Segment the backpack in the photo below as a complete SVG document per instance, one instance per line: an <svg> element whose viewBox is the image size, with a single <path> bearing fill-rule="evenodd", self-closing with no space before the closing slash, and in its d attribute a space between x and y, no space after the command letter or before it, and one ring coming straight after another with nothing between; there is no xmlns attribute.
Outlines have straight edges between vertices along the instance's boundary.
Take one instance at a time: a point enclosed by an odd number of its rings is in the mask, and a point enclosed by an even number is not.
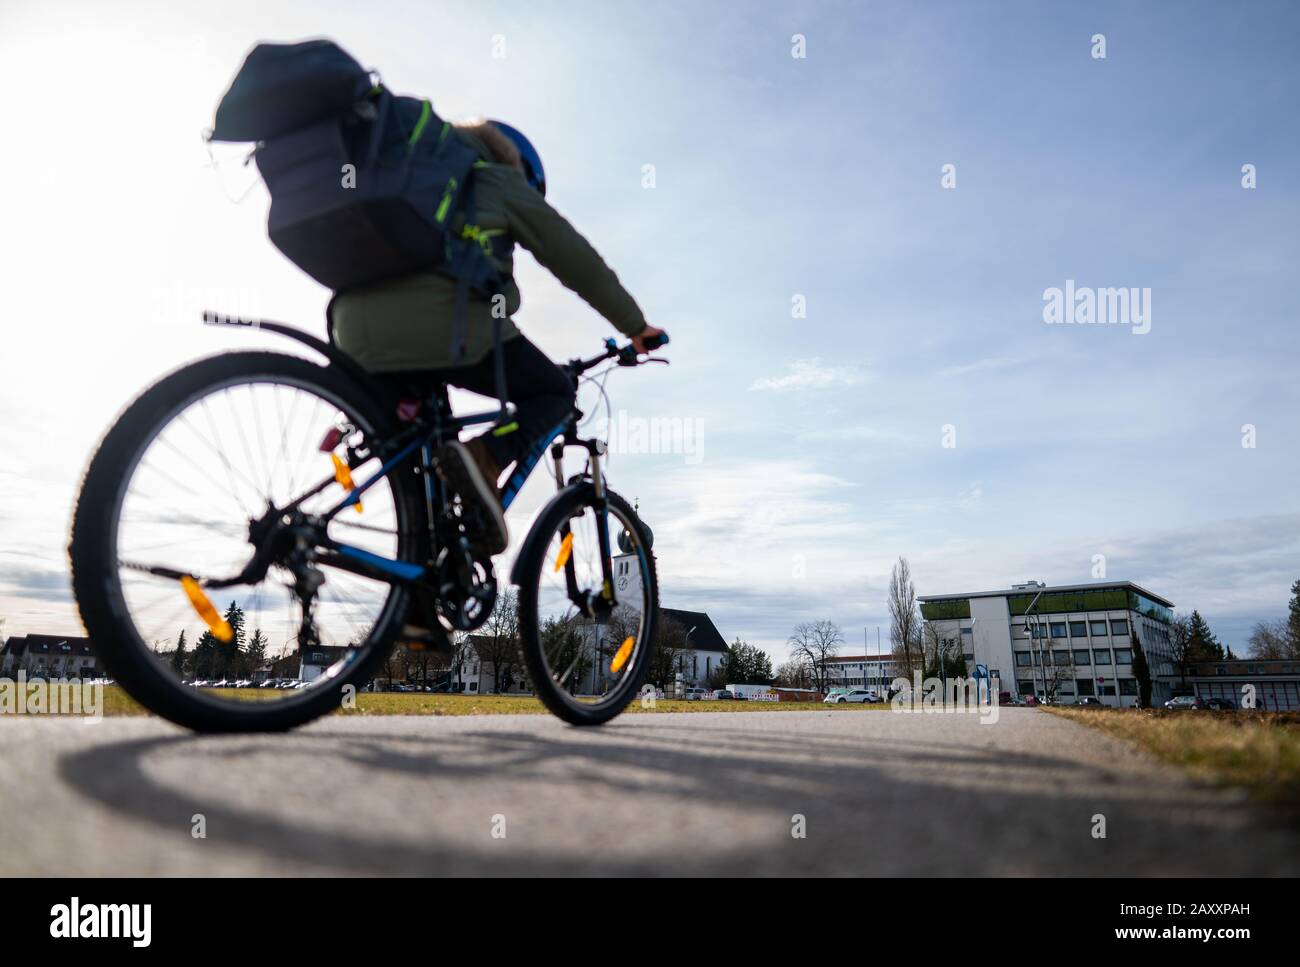
<svg viewBox="0 0 1300 967"><path fill-rule="evenodd" d="M267 231L273 244L298 267L335 293L431 268L453 276L458 281L452 358L463 356L465 303L471 291L483 297L500 292L503 280L477 239L460 236L473 222L473 173L485 161L434 112L430 101L393 95L353 58L330 40L316 40L293 44L258 44L248 55L217 108L211 141L257 141L254 158L271 197Z"/></svg>

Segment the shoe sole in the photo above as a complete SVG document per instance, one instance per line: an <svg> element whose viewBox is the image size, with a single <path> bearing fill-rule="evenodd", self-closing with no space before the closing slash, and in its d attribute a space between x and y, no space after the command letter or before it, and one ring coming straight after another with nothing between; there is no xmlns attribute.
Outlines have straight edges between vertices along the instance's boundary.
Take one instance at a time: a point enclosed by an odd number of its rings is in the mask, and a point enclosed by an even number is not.
<svg viewBox="0 0 1300 967"><path fill-rule="evenodd" d="M505 550L508 544L508 533L507 524L494 487L486 480L468 452L462 445L444 445L439 452L439 467L443 475L462 498L474 501L476 508L490 526L491 533L469 536L476 548L491 554L498 554Z"/></svg>
<svg viewBox="0 0 1300 967"><path fill-rule="evenodd" d="M430 633L429 629L407 624L402 630L397 639L399 643L409 647L413 646L419 650L426 650L442 657L449 658L453 656L455 651L454 647L445 635L440 638Z"/></svg>

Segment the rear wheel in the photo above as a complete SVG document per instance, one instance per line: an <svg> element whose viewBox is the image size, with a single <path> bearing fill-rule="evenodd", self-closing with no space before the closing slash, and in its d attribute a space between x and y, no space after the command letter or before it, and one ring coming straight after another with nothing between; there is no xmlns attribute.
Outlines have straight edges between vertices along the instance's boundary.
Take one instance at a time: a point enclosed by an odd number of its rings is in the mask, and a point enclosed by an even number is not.
<svg viewBox="0 0 1300 967"><path fill-rule="evenodd" d="M599 512L593 486L580 483L561 492L543 511L525 542L516 570L519 586L519 624L523 658L539 698L555 715L575 725L598 725L618 715L637 694L647 679L653 658L658 611L657 581L649 534L633 509L617 494L606 492L607 511ZM628 552L619 559L624 573L615 573L613 590L618 605L606 613L597 605L595 618L581 603L600 600L604 589L600 529L609 535L607 547L615 546L621 533Z"/></svg>
<svg viewBox="0 0 1300 967"><path fill-rule="evenodd" d="M382 406L342 373L302 359L274 353L229 353L194 363L162 379L131 404L105 437L87 469L74 517L70 554L75 594L87 632L108 673L138 702L174 722L201 731L263 731L289 729L338 708L346 687L364 685L387 654L405 616L408 594L403 587L324 565L290 522L322 514L345 497L349 462L358 482L381 465L368 447L394 430ZM365 492L358 508L346 507L326 526L330 537L365 553L408 562L418 558L416 489L392 473ZM206 583L238 576L259 546L275 547L272 563L256 580L215 588ZM281 512L318 484L322 488L290 512Z"/></svg>

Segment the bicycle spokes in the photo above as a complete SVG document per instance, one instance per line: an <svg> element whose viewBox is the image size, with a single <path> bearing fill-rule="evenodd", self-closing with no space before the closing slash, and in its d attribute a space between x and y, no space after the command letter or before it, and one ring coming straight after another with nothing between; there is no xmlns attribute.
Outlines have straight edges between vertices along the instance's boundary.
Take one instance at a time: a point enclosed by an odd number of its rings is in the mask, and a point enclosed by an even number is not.
<svg viewBox="0 0 1300 967"><path fill-rule="evenodd" d="M328 515L358 489L353 475L366 465L355 456L367 453L357 419L342 402L303 384L252 380L215 388L169 414L141 452L122 494L116 525L119 579L129 620L165 666L181 680L201 686L237 682L243 687L315 677L365 644L393 589L385 580L314 563L319 535L328 535L358 552L392 560L397 555L398 533L394 494L386 478L374 483L346 518ZM284 697L285 690L257 689L257 698Z"/></svg>
<svg viewBox="0 0 1300 967"><path fill-rule="evenodd" d="M551 681L577 700L598 704L616 691L633 666L638 650L649 646L643 635L647 603L641 586L629 584L620 590L605 579L610 567L602 558L603 549L610 545L600 534L601 526L622 529L626 525L612 512L605 517L588 507L580 514L566 519L551 536L541 571L537 598L542 656Z"/></svg>

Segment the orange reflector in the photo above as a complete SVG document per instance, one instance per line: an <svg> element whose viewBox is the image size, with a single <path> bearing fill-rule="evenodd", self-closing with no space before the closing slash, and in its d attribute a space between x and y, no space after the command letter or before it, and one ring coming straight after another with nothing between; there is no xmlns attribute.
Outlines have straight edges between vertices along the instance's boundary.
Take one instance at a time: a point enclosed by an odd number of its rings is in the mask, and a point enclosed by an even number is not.
<svg viewBox="0 0 1300 967"><path fill-rule="evenodd" d="M628 636L624 641L612 659L610 666L610 673L618 673L626 664L632 653L634 642L634 637Z"/></svg>
<svg viewBox="0 0 1300 967"><path fill-rule="evenodd" d="M336 454L331 453L331 458L333 462L336 482L340 484L346 491L351 492L356 489L348 465ZM358 513L362 512L362 505L360 500L354 505Z"/></svg>
<svg viewBox="0 0 1300 967"><path fill-rule="evenodd" d="M230 624L218 612L197 582L191 576L182 576L181 584L187 596L198 614L205 622L215 637L228 644L234 637L234 632Z"/></svg>
<svg viewBox="0 0 1300 967"><path fill-rule="evenodd" d="M573 540L573 535L571 531L569 534L564 537L554 568L555 572L559 572L565 565L571 556Z"/></svg>

